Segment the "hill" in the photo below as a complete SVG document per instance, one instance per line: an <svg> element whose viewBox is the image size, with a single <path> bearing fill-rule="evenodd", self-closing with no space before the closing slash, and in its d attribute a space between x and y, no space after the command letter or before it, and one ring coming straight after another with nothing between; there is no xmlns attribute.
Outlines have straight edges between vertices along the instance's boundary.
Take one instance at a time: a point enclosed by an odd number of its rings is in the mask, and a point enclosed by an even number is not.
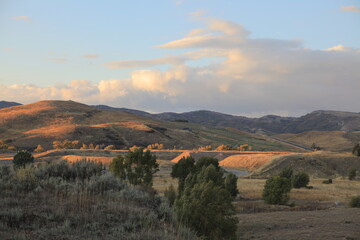
<svg viewBox="0 0 360 240"><path fill-rule="evenodd" d="M173 148L190 149L208 145L216 146L222 144L229 144L234 145L245 144L249 144L253 146L255 150L261 150L290 151L294 149L279 142L234 129L204 126L199 124L179 122L169 122L161 121L117 110L117 111L102 110L98 108L71 101L42 101L36 103L0 109L0 131L2 140L10 144L20 148L33 149L40 143L45 149L51 149L53 140L78 140L82 143L91 144L115 145L119 150L133 145L144 146L155 143L163 143L166 148Z"/></svg>
<svg viewBox="0 0 360 240"><path fill-rule="evenodd" d="M273 133L299 133L309 131L360 131L360 113L345 112L337 111L327 111L321 110L310 113L300 117L284 117L272 115L268 115L258 118L251 118L204 110L179 113L168 112L156 114L151 114L143 111L121 108L113 108L106 106L99 106L97 107L105 109L119 110L153 118L155 119L169 121L184 121L212 126L230 127L245 131L252 132L263 131Z"/></svg>
<svg viewBox="0 0 360 240"><path fill-rule="evenodd" d="M0 101L0 109L14 106L18 106L22 104L14 102Z"/></svg>
<svg viewBox="0 0 360 240"><path fill-rule="evenodd" d="M311 131L295 134L284 134L276 135L276 138L281 139L302 145L310 147L313 143L317 146L319 146L322 150L340 152L351 152L353 147L356 143L360 142L360 132L333 131Z"/></svg>
<svg viewBox="0 0 360 240"><path fill-rule="evenodd" d="M329 178L344 177L348 176L348 172L350 168L360 169L360 158L354 156L349 153L317 152L319 153L293 154L276 157L269 162L250 174L251 177L268 177L277 175L285 168L290 167L296 172L305 172L310 176L314 178Z"/></svg>

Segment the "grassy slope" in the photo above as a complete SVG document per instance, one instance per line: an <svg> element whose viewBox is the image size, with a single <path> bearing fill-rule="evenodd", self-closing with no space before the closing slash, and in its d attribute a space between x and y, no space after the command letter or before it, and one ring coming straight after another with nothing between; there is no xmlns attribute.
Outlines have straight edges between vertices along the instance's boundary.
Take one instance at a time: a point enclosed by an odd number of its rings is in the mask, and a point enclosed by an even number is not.
<svg viewBox="0 0 360 240"><path fill-rule="evenodd" d="M104 111L82 104L69 101L43 101L37 103L13 107L4 109L0 109L0 129L1 137L5 140L11 141L11 144L23 148L33 148L40 144L47 149L51 148L52 141L64 139L79 140L84 143L103 144L107 145L114 144L119 148L123 148L127 146L138 145L145 146L155 143L163 143L168 148L173 148L190 149L206 145L211 145L216 146L222 144L226 144L237 145L246 143L252 145L257 150L283 150L288 151L292 148L260 137L228 128L208 127L196 124L157 121L152 119L128 113L117 111Z"/></svg>
<svg viewBox="0 0 360 240"><path fill-rule="evenodd" d="M347 176L350 168L360 169L360 158L354 156L349 153L320 152L319 152L315 153L301 154L295 154L284 156L279 157L274 159L270 162L259 169L258 169L251 174L252 177L267 177L271 176L278 175L280 171L284 168L289 167L293 168L295 172L305 172L313 177L320 178L331 178L343 176Z"/></svg>
<svg viewBox="0 0 360 240"><path fill-rule="evenodd" d="M314 143L322 148L323 150L330 151L344 152L345 151L350 152L354 144L358 143L360 140L360 132L331 131L310 131L306 132L297 134L284 134L276 135L276 137L282 139L310 147Z"/></svg>

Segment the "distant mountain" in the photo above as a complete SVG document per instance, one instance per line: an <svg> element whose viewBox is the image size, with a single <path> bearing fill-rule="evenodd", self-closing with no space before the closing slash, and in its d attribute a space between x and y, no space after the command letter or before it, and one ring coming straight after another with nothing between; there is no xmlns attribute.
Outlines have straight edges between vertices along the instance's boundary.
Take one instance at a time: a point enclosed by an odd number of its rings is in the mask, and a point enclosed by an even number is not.
<svg viewBox="0 0 360 240"><path fill-rule="evenodd" d="M22 104L14 102L0 101L0 109L10 107L22 105Z"/></svg>
<svg viewBox="0 0 360 240"><path fill-rule="evenodd" d="M345 112L337 111L327 111L321 110L310 113L300 117L282 117L273 115L269 115L258 118L249 118L241 116L237 116L204 110L181 113L168 112L157 114L152 114L145 112L136 110L120 108L120 109L108 107L108 109L124 111L160 120L169 121L184 121L212 126L230 127L249 132L256 132L261 131L273 133L299 133L309 131L360 131L360 113Z"/></svg>

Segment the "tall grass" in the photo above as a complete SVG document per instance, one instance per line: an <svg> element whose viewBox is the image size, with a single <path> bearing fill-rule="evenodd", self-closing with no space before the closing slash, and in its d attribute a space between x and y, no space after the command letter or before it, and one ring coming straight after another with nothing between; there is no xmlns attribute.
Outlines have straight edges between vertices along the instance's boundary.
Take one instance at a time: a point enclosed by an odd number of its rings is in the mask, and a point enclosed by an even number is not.
<svg viewBox="0 0 360 240"><path fill-rule="evenodd" d="M190 231L179 226L173 217L171 208L165 199L161 198L154 190L146 188L132 187L128 185L104 170L103 166L99 163L85 160L74 164L63 162L51 164L42 164L35 167L30 165L15 172L8 166L0 166L0 239L15 239L14 237L21 239L195 239L195 235Z"/></svg>

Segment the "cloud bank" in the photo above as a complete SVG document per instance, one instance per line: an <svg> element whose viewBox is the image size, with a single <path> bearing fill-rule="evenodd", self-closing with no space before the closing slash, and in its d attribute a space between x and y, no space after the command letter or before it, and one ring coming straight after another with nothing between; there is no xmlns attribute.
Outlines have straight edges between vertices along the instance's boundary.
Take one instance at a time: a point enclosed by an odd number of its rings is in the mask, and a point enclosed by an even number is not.
<svg viewBox="0 0 360 240"><path fill-rule="evenodd" d="M206 27L199 29L194 29L182 38L155 47L163 49L181 49L184 53L153 59L132 61L124 60L105 63L108 69L136 68L127 79L119 79L103 80L97 83L92 83L86 80L74 81L66 85L51 86L42 88L30 85L22 85L0 86L2 90L1 98L24 103L32 102L42 99L70 99L91 104L105 104L149 110L154 112L169 111L186 111L200 109L207 109L235 114L278 113L285 115L297 115L317 109L329 109L351 111L358 111L360 107L360 96L358 92L360 88L360 50L339 45L320 50L305 49L300 40L260 39L251 37L251 32L239 24L219 19L200 17Z"/></svg>

